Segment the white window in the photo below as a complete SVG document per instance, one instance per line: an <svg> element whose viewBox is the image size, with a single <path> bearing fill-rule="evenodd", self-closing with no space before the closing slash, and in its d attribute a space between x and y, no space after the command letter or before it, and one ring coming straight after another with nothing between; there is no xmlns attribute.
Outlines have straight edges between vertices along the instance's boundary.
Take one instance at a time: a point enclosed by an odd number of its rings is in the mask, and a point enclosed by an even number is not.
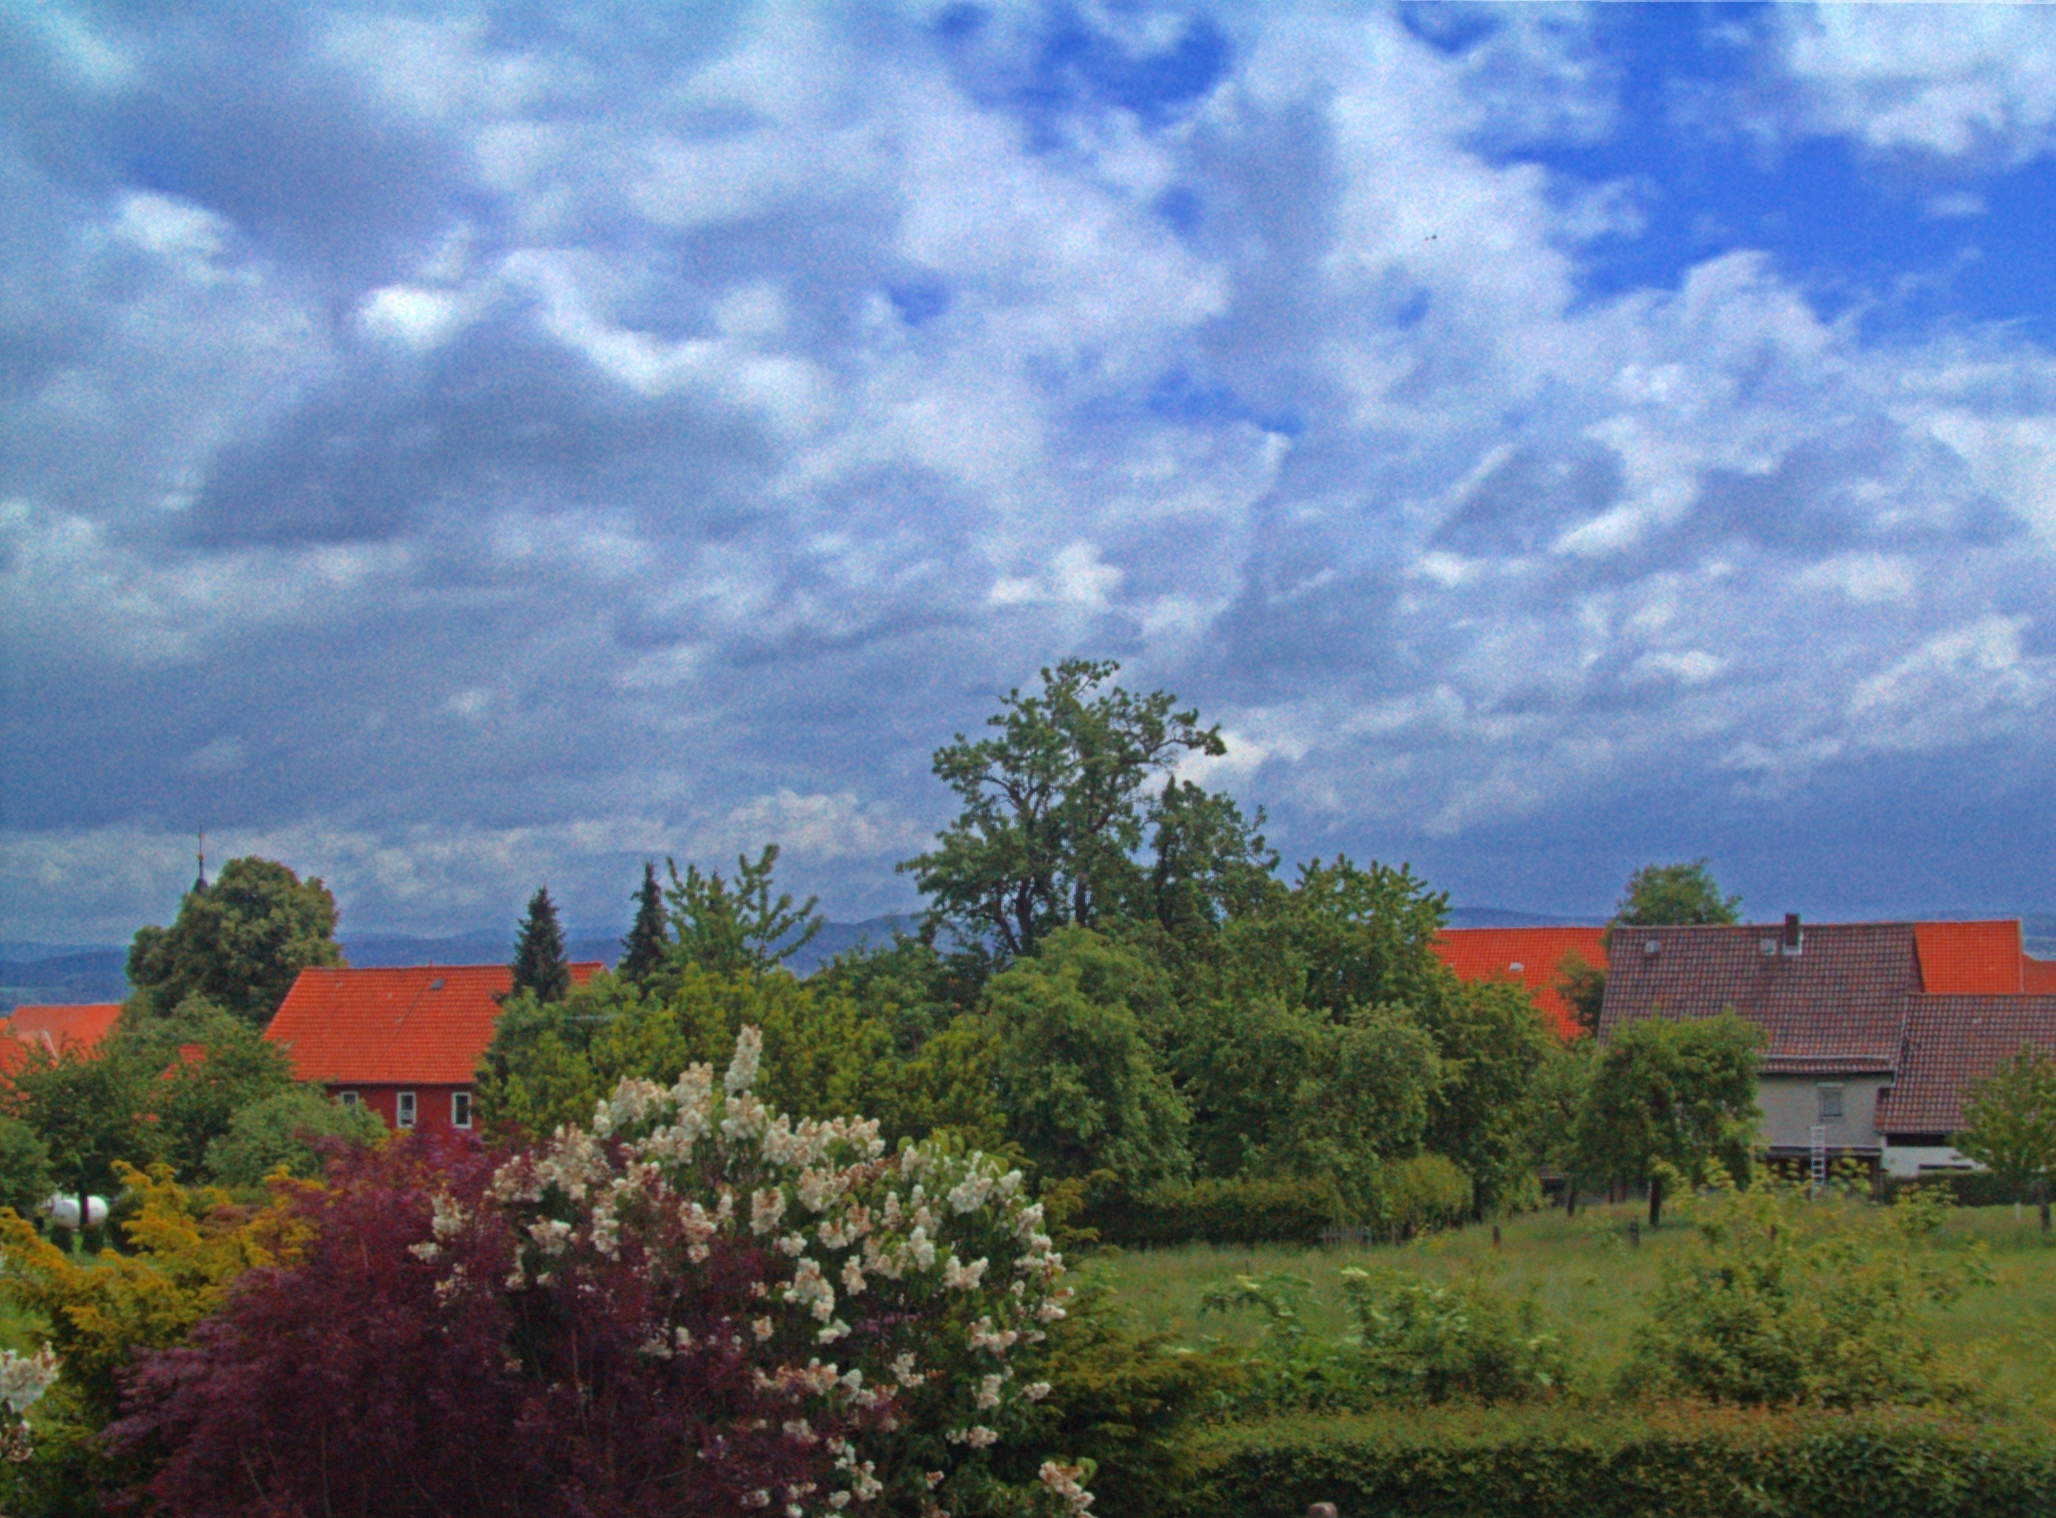
<svg viewBox="0 0 2056 1518"><path fill-rule="evenodd" d="M360 1094L354 1090L343 1090L337 1093L336 1099L339 1105L347 1109L354 1109L360 1105Z"/></svg>
<svg viewBox="0 0 2056 1518"><path fill-rule="evenodd" d="M1819 1099L1819 1116L1822 1123L1840 1123L1844 1117L1844 1087L1840 1085L1822 1085L1818 1087Z"/></svg>
<svg viewBox="0 0 2056 1518"><path fill-rule="evenodd" d="M401 1129L412 1129L416 1124L416 1094L412 1091L399 1091L396 1100L396 1126Z"/></svg>
<svg viewBox="0 0 2056 1518"><path fill-rule="evenodd" d="M471 1096L469 1092L460 1091L452 1094L451 1101L451 1124L455 1129L468 1129L472 1126L471 1107Z"/></svg>

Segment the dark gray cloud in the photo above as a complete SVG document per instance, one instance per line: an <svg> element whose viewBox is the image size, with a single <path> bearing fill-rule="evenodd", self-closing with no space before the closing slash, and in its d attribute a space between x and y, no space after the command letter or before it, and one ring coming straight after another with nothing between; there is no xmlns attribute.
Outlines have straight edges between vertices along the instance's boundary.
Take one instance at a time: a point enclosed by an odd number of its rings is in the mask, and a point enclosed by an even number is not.
<svg viewBox="0 0 2056 1518"><path fill-rule="evenodd" d="M1285 847L1413 857L1469 901L1592 911L1643 856L1713 854L1786 904L2030 904L2056 659L2056 363L2017 334L1946 321L1881 342L1780 274L1776 248L1715 243L1669 287L1609 293L1588 279L1594 238L1628 239L1664 187L1584 183L1523 154L1671 126L1632 119L1602 13L1211 8L547 6L137 10L19 7L0 21L0 635L5 637L0 931L24 938L120 936L176 899L193 828L327 876L357 926L451 929L501 921L545 878L585 923L614 923L641 858L784 843L795 880L849 915L906 901L892 869L944 816L927 755L1053 658L1107 653L1225 722L1235 748L1206 775L1271 808ZM1749 94L1742 130L1885 139L1850 101L1882 88L1840 24L1756 38L1781 87ZM2037 74L2009 71L2017 157L2040 151ZM1953 142L1943 90L1890 139ZM1969 65L1924 33L1902 69L1952 79Z"/></svg>

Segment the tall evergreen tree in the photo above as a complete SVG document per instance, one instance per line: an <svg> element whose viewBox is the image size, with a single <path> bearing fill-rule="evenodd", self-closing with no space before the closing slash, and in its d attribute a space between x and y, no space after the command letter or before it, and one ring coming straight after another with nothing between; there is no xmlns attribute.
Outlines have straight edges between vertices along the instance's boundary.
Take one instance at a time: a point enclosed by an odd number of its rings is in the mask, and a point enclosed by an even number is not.
<svg viewBox="0 0 2056 1518"><path fill-rule="evenodd" d="M529 900L526 917L520 927L512 963L513 982L510 995L529 993L540 1003L560 1002L568 995L572 981L557 912L544 886Z"/></svg>
<svg viewBox="0 0 2056 1518"><path fill-rule="evenodd" d="M615 973L622 979L639 984L664 962L669 943L663 892L656 877L653 861L646 861L643 882L632 898L637 902L637 911L631 930L623 940L624 953Z"/></svg>

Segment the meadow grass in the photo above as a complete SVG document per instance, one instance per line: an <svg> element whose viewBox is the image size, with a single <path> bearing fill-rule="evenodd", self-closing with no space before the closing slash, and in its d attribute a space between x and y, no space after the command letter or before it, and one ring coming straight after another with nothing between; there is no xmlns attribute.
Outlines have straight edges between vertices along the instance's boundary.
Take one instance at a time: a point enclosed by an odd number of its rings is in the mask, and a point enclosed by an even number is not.
<svg viewBox="0 0 2056 1518"><path fill-rule="evenodd" d="M1495 1250L1490 1224L1374 1248L1230 1247L1199 1245L1148 1251L1100 1250L1084 1266L1089 1276L1108 1280L1140 1326L1195 1346L1208 1339L1247 1344L1259 1334L1261 1321L1256 1311L1202 1312L1203 1294L1240 1276L1286 1272L1314 1283L1306 1321L1317 1334L1341 1334L1352 1326L1338 1287L1338 1271L1352 1264L1376 1263L1441 1279L1471 1272L1513 1293L1533 1293L1547 1328L1566 1339L1588 1386L1609 1382L1622 1364L1665 1262L1697 1247L1687 1208L1668 1213L1663 1227L1630 1243L1627 1224L1645 1215L1640 1205L1582 1206L1575 1219L1554 1208L1505 1221ZM1994 1284L1970 1290L1958 1304L1928 1315L1936 1341L1980 1364L2000 1399L2056 1415L2050 1365L2056 1362L2056 1247L2043 1242L2031 1210L2019 1218L2010 1206L1955 1210L1931 1242L1918 1246L1947 1257L1980 1240Z"/></svg>

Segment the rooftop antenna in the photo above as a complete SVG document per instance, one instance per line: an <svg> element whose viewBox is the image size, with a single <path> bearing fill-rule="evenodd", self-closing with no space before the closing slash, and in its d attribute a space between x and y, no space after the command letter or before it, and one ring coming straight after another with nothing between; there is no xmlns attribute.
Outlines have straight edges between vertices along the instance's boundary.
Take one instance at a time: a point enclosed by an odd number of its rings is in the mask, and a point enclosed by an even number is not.
<svg viewBox="0 0 2056 1518"><path fill-rule="evenodd" d="M193 889L197 892L205 892L208 886L205 870L204 839L204 828L197 830L197 851L198 873Z"/></svg>

